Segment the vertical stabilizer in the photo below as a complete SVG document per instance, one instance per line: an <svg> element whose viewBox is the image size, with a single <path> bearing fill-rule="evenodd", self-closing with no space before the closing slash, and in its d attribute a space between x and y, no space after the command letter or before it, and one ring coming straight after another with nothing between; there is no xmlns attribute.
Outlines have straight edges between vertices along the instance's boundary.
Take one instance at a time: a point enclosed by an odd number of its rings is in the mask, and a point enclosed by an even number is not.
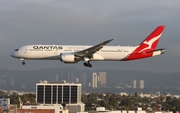
<svg viewBox="0 0 180 113"><path fill-rule="evenodd" d="M159 41L163 31L165 27L163 24L162 26L158 26L145 40L141 42L139 46L138 46L134 52L137 53L146 52L150 51L155 50L157 45Z"/></svg>
<svg viewBox="0 0 180 113"><path fill-rule="evenodd" d="M137 47L126 59L127 60L133 60L138 59L145 58L153 56L154 52L152 52L156 50L156 47L159 41L163 31L165 27L164 25L160 25L162 26L158 26L145 40L140 43Z"/></svg>

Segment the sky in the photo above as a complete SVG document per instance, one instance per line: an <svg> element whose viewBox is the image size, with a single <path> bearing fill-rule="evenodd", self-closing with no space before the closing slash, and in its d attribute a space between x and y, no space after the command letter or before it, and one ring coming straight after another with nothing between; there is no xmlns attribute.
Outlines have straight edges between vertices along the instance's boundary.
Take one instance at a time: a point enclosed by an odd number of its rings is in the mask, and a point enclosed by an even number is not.
<svg viewBox="0 0 180 113"><path fill-rule="evenodd" d="M137 45L145 39L157 26L162 25L166 26L159 43L158 48L166 48L166 53L162 55L146 59L125 62L115 61L105 61L91 62L93 66L90 70L105 69L137 70L140 70L154 72L180 72L179 68L180 66L180 31L180 0L160 0L156 1L148 0L106 0L55 0L20 0L16 1L12 0L1 0L0 3L0 69L5 68L15 70L36 70L46 68L75 67L79 69L87 69L83 66L83 62L79 62L78 64L65 64L57 60L52 61L26 60L26 64L24 67L19 60L15 59L10 56L13 50L22 46L32 44L39 44L80 45L94 45L111 38L117 38L107 45L124 45L122 46L130 45L134 46Z"/></svg>

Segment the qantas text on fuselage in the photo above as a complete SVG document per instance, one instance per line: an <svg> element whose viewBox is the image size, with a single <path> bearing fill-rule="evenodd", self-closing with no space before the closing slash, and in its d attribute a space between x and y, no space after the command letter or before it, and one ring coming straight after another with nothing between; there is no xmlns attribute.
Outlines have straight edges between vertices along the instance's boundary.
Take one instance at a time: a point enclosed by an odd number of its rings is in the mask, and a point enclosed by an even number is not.
<svg viewBox="0 0 180 113"><path fill-rule="evenodd" d="M76 63L80 61L84 61L84 66L88 67L92 67L92 65L89 61L125 61L134 60L151 57L163 54L164 53L164 49L156 49L156 47L159 41L165 26L161 25L156 28L148 37L137 46L104 46L113 40L115 39L113 39L107 40L103 42L93 46L72 45L27 45L14 50L11 55L13 57L22 60L22 64L25 65L25 60L60 60L61 62L68 63Z"/></svg>
<svg viewBox="0 0 180 113"><path fill-rule="evenodd" d="M33 46L33 49L62 49L62 46Z"/></svg>

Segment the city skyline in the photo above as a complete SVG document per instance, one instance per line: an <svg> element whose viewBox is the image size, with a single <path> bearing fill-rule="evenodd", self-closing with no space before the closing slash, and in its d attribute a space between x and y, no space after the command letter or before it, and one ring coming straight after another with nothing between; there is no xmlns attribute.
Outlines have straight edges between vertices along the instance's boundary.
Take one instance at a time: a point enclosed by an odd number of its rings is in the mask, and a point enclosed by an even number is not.
<svg viewBox="0 0 180 113"><path fill-rule="evenodd" d="M3 90L10 90L31 91L35 91L34 86L35 83L46 80L50 82L55 82L55 83L63 82L67 82L68 84L68 72L74 73L73 75L74 81L69 83L71 83L71 84L76 83L81 83L83 88L83 92L107 92L107 90L111 92L117 93L120 92L128 92L132 94L132 93L137 92L152 92L150 93L159 91L164 93L165 92L169 93L176 94L179 92L180 84L178 80L179 80L179 73L157 73L141 71L137 71L117 70L110 70L104 71L100 70L95 72L97 76L99 74L96 73L102 72L106 72L106 79L107 77L106 85L101 85L99 81L99 77L98 76L96 78L97 82L97 86L96 88L92 88L92 75L94 71L81 70L69 68L65 68L61 69L57 68L58 69L47 69L35 71L16 71L4 69L0 69L0 89ZM142 86L140 89L140 81L142 80L145 82L141 82ZM81 82L85 81L84 82L86 81L86 86ZM58 76L58 82L57 81L57 74ZM134 87L136 84L136 88ZM163 82L162 80L163 77ZM136 81L135 83L133 82Z"/></svg>

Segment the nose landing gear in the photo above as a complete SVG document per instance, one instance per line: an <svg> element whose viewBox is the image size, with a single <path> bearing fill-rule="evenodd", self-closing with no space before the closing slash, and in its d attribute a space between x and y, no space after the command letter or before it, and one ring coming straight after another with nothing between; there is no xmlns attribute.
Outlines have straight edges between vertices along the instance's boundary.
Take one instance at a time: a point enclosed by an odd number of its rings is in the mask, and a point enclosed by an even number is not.
<svg viewBox="0 0 180 113"><path fill-rule="evenodd" d="M25 61L24 58L19 59L22 61L22 65L25 65Z"/></svg>

